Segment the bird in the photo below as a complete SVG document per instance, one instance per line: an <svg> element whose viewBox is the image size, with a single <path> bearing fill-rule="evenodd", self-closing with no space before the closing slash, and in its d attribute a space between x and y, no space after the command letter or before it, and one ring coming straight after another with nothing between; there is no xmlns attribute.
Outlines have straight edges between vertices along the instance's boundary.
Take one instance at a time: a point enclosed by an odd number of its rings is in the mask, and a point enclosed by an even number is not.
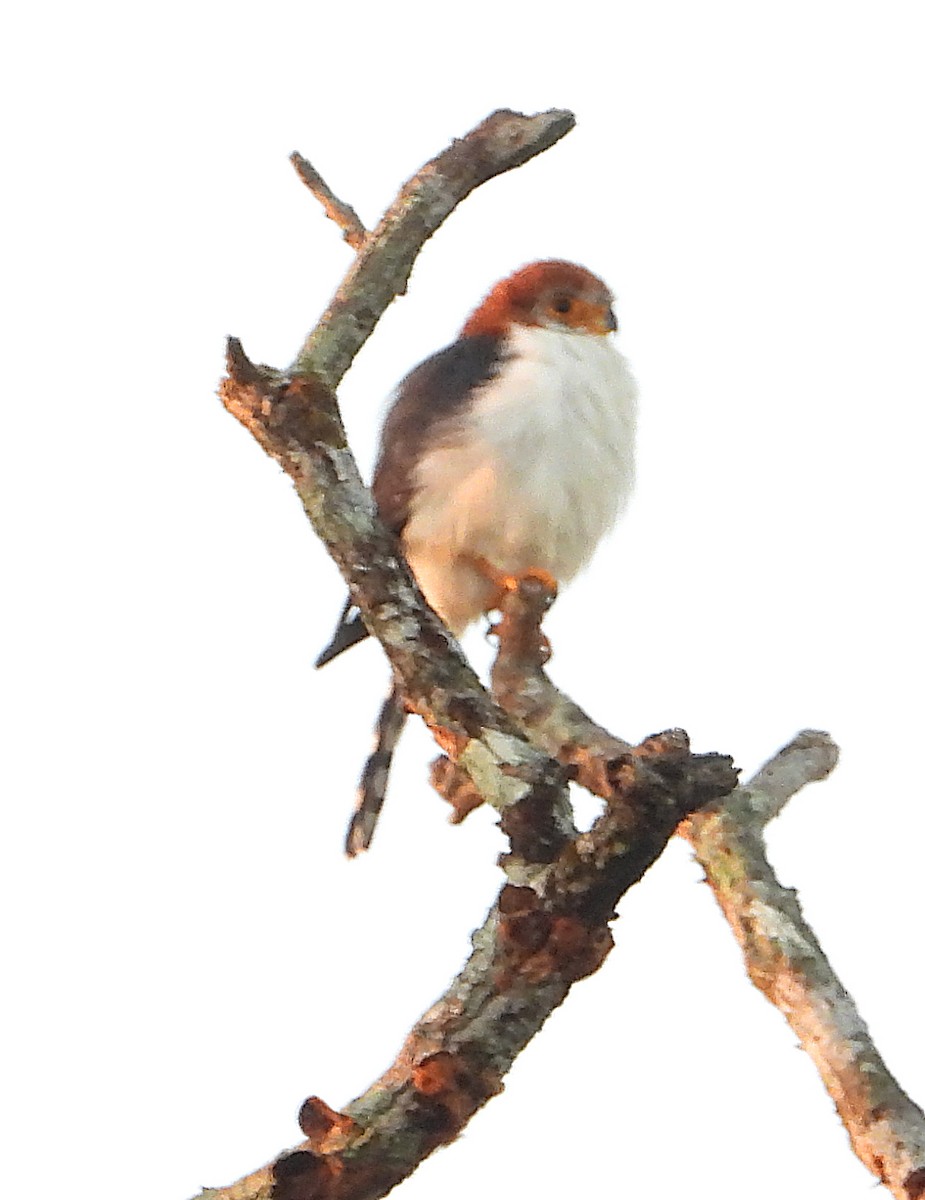
<svg viewBox="0 0 925 1200"><path fill-rule="evenodd" d="M416 366L398 386L383 425L371 489L381 518L398 536L405 558L426 600L455 636L498 605L504 590L526 576L535 574L555 584L568 582L587 564L600 540L623 512L633 487L637 389L630 367L611 337L618 329L612 292L598 276L573 262L554 259L532 262L497 283L466 320L457 339ZM401 693L395 682L379 713L373 750L363 771L345 848L350 857L369 847L384 799L390 763L407 714ZM332 639L314 663L319 668L369 635L358 610L348 598Z"/></svg>

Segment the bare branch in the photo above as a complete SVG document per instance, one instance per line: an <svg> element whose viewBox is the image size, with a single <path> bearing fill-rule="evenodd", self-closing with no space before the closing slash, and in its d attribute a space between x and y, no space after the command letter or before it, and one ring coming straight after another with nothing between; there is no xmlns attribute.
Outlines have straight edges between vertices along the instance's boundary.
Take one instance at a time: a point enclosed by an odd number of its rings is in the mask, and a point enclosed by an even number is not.
<svg viewBox="0 0 925 1200"><path fill-rule="evenodd" d="M344 240L355 250L360 250L368 237L368 232L354 209L336 196L319 173L310 162L297 152L293 152L289 157L303 183L316 197L322 205L327 216L341 228Z"/></svg>
<svg viewBox="0 0 925 1200"><path fill-rule="evenodd" d="M492 671L492 691L500 706L525 730L531 742L571 769L575 780L594 794L609 800L613 793L611 775L630 748L630 744L597 725L580 707L555 687L543 669L552 651L540 626L555 597L540 578L527 577L503 599L500 622L492 629L498 638L498 650ZM431 783L454 809L453 823L461 822L480 802L462 768L440 757L432 764Z"/></svg>
<svg viewBox="0 0 925 1200"><path fill-rule="evenodd" d="M503 1072L576 980L597 968L612 944L608 927L617 900L658 854L681 817L733 788L736 774L725 757L691 755L683 733L660 735L613 764L612 805L588 834L575 839L566 784L572 772L528 744L514 721L487 696L448 632L424 601L389 531L381 524L350 453L330 381L336 380L408 273L414 253L460 198L483 180L532 156L571 127L568 113L526 118L499 112L423 170L404 190L397 204L365 243L354 270L293 370L286 374L250 364L237 341L228 342L228 373L220 392L226 406L291 477L310 520L341 568L369 628L386 650L402 693L480 795L497 808L511 847L503 862L510 881L474 944L474 954L444 999L423 1017L391 1070L343 1114L334 1114L319 1100L308 1101L301 1118L310 1140L271 1166L211 1196L330 1197L336 1185L338 1200L383 1195L431 1150L456 1136L473 1112L500 1089Z"/></svg>
<svg viewBox="0 0 925 1200"><path fill-rule="evenodd" d="M502 1088L502 1079L514 1060L577 981L599 968L613 944L608 926L618 900L658 856L682 816L728 791L736 779L728 760L716 756L691 756L683 733L654 736L624 758L613 788L614 801L590 831L569 845L545 871L539 888L505 885L481 929L474 934L472 956L444 996L416 1023L392 1067L363 1095L336 1114L314 1096L303 1106L300 1122L308 1140L266 1167L229 1188L205 1190L198 1200L263 1200L372 1200L386 1194L437 1147L455 1139L473 1114Z"/></svg>
<svg viewBox="0 0 925 1200"><path fill-rule="evenodd" d="M801 786L825 777L834 767L838 752L826 734L806 730L786 746L717 809L693 815L679 830L690 842L741 949L750 978L785 1017L816 1066L846 1128L858 1158L901 1200L925 1196L925 1114L902 1090L883 1062L851 997L833 971L811 928L805 921L795 891L782 887L767 859L762 827Z"/></svg>
<svg viewBox="0 0 925 1200"><path fill-rule="evenodd" d="M925 1115L901 1089L881 1059L852 1000L831 967L801 911L795 892L781 887L767 858L762 829L804 785L825 779L837 765L838 749L827 733L804 730L768 761L747 784L739 787L714 808L696 812L678 829L690 842L742 950L750 978L782 1012L821 1073L860 1160L901 1200L925 1196ZM507 600L499 632L499 652L492 674L493 690L500 703L545 751L577 768L579 782L606 800L613 797L614 764L619 765L624 743L610 735L554 687L543 669L549 652L539 625L552 599L538 581L528 580Z"/></svg>
<svg viewBox="0 0 925 1200"><path fill-rule="evenodd" d="M315 373L333 389L337 387L351 362L374 328L380 316L396 296L404 294L413 263L424 244L462 200L487 180L521 165L554 144L573 128L576 119L569 111L555 110L530 116L500 109L426 165L404 185L395 201L360 250L340 289L304 344L291 369L292 374Z"/></svg>
<svg viewBox="0 0 925 1200"><path fill-rule="evenodd" d="M340 1115L316 1099L306 1102L301 1120L309 1141L232 1187L202 1194L232 1200L349 1200L383 1195L435 1147L455 1137L473 1112L501 1087L502 1073L576 980L597 968L609 949L612 906L655 857L681 817L728 793L735 783L730 762L718 756L692 756L682 733L659 734L633 752L554 688L542 668L548 653L539 625L550 598L528 584L508 598L499 631L500 649L492 684L505 712L485 693L448 632L424 601L390 533L382 526L347 445L333 390L389 303L404 290L415 255L454 207L480 183L538 154L572 128L572 114L555 112L529 117L499 111L427 165L408 183L375 231L365 237L349 275L287 373L253 365L232 339L222 401L293 480L307 514L342 570L367 625L384 647L403 695L428 724L457 771L457 813L482 796L498 810L512 850L503 860L509 881L475 941L472 957L443 999L419 1021L392 1069ZM863 1023L829 967L791 894L780 888L764 856L761 828L798 787L831 771L836 752L824 734L804 734L721 807L688 821L686 831L745 953L751 977L785 1013L824 1076L861 1159L904 1200L925 1195L923 1114L900 1091L873 1049ZM607 800L607 809L586 835L575 835L566 790L570 776Z"/></svg>
<svg viewBox="0 0 925 1200"><path fill-rule="evenodd" d="M494 628L499 640L498 652L492 672L492 690L499 703L529 734L531 741L551 755L574 769L576 780L593 793L606 799L611 795L610 764L619 761L629 748L629 744L597 724L576 704L555 687L543 669L551 651L540 625L554 598L539 579L527 578L516 591L506 598L500 623Z"/></svg>
<svg viewBox="0 0 925 1200"><path fill-rule="evenodd" d="M572 114L556 110L530 117L502 110L492 115L423 168L403 188L397 200L365 243L346 279L288 374L252 365L235 339L228 341L228 373L219 391L224 404L293 479L305 511L340 567L369 628L382 642L407 701L429 724L441 746L466 769L484 795L523 836L512 840L512 855L527 862L548 862L573 832L565 775L559 765L530 745L484 691L452 637L424 601L399 552L395 539L381 524L348 447L333 389L391 300L403 289L416 254L455 206L482 182L525 162L562 137L575 124ZM509 810L522 803L535 816L532 828Z"/></svg>
<svg viewBox="0 0 925 1200"><path fill-rule="evenodd" d="M789 799L800 789L810 783L822 781L834 770L838 760L838 748L826 732L806 730L796 736L764 765L746 786L750 796L750 819L765 824L778 815Z"/></svg>
<svg viewBox="0 0 925 1200"><path fill-rule="evenodd" d="M237 342L231 341L228 354L228 374L220 388L224 404L292 478L306 512L346 578L368 628L382 642L407 702L427 723L441 747L470 774L487 801L502 814L502 827L516 831L511 841L512 855L529 863L549 862L574 832L565 769L531 745L485 691L448 631L424 600L399 551L394 535L382 524L349 450L334 396L319 379L299 378L288 381L247 361ZM521 805L532 814L532 822L519 821L515 810Z"/></svg>

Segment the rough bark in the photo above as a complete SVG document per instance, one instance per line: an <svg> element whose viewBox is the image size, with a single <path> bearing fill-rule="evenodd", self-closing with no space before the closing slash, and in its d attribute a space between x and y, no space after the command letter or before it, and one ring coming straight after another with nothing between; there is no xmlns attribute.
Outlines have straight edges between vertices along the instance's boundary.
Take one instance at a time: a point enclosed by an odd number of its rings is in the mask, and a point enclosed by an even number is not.
<svg viewBox="0 0 925 1200"><path fill-rule="evenodd" d="M803 784L824 778L835 765L838 752L825 733L805 730L715 811L696 814L682 827L741 949L751 982L780 1010L816 1066L861 1161L899 1198L915 1200L925 1194L925 1114L903 1091L882 1060L853 1001L832 968L802 912L796 892L781 885L767 857L763 828Z"/></svg>
<svg viewBox="0 0 925 1200"><path fill-rule="evenodd" d="M471 1115L501 1088L505 1070L577 980L597 969L610 949L613 906L658 854L681 820L744 951L752 977L787 1014L830 1087L859 1154L899 1198L925 1195L925 1120L887 1073L789 893L779 888L764 857L761 827L795 789L833 768L836 751L825 735L802 735L741 789L728 758L692 754L681 730L654 736L635 748L607 732L553 687L542 668L548 651L539 624L552 598L532 580L506 598L491 697L470 669L454 640L425 603L391 535L381 524L346 443L334 390L390 301L403 292L418 250L458 203L478 185L551 146L574 125L572 114L556 111L529 117L502 110L418 171L371 234L301 156L293 156L300 175L357 250L355 262L323 317L286 372L251 364L238 341L230 340L222 402L291 477L307 514L338 564L371 632L380 639L409 706L427 722L444 754L434 778L461 818L475 803L489 802L499 813L511 847L503 862L508 880L473 943L473 954L446 994L417 1023L392 1067L340 1114L312 1096L299 1114L305 1141L235 1185L201 1192L202 1200L307 1200L383 1196L437 1146L455 1138ZM577 834L571 819L567 783L573 777L606 800L605 811L586 834Z"/></svg>

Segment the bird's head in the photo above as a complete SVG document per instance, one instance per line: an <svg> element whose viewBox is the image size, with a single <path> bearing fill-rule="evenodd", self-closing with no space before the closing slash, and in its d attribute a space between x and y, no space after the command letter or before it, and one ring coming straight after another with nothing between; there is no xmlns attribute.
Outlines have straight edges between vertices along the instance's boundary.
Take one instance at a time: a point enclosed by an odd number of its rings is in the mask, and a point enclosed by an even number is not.
<svg viewBox="0 0 925 1200"><path fill-rule="evenodd" d="M565 330L580 334L606 335L617 329L612 294L602 280L584 268L566 261L548 260L529 264L498 283L469 318L462 331L464 336L492 335L503 336L515 325Z"/></svg>

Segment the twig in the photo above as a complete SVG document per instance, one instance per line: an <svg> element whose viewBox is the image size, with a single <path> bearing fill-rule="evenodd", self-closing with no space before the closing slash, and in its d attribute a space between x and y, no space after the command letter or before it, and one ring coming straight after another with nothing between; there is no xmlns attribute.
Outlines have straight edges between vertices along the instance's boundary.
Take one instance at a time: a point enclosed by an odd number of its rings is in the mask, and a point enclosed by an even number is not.
<svg viewBox="0 0 925 1200"><path fill-rule="evenodd" d="M474 189L497 175L522 165L557 142L574 127L575 119L572 113L560 109L529 116L500 109L430 162L403 186L396 200L359 251L337 294L304 344L291 369L291 374L314 373L335 389L378 320L395 297L404 294L413 263L424 244L450 214Z"/></svg>
<svg viewBox="0 0 925 1200"><path fill-rule="evenodd" d="M778 815L790 798L809 783L823 781L835 768L838 761L838 747L826 732L807 730L800 733L765 763L742 790L749 793L749 820L762 826Z"/></svg>
<svg viewBox="0 0 925 1200"><path fill-rule="evenodd" d="M303 183L321 203L327 216L341 228L344 240L355 250L360 250L368 237L368 232L354 209L335 195L322 177L310 162L297 152L293 152L289 158Z"/></svg>

